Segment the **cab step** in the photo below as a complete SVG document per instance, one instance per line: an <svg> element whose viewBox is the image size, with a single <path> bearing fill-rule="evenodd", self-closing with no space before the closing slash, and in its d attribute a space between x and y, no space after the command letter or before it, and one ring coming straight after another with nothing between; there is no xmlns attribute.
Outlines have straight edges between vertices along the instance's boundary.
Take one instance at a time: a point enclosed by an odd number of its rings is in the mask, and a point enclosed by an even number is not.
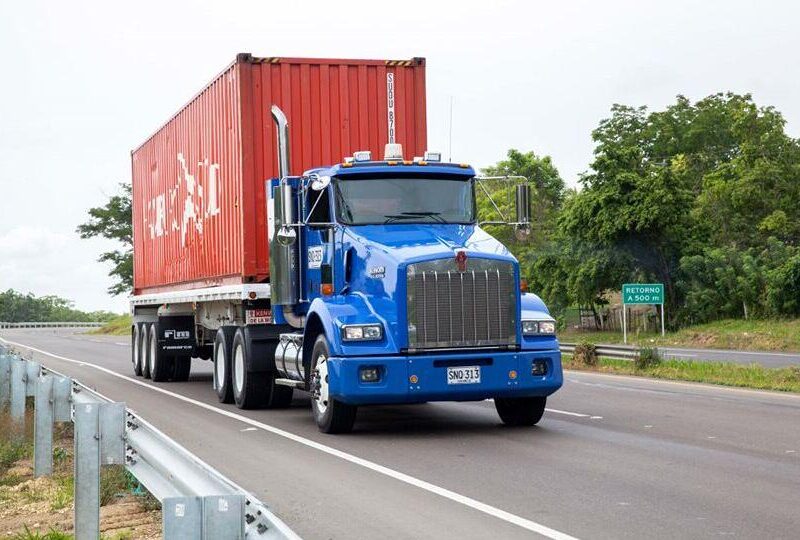
<svg viewBox="0 0 800 540"><path fill-rule="evenodd" d="M284 378L275 378L275 384L283 386L286 386L298 389L305 389L305 382L297 380Z"/></svg>

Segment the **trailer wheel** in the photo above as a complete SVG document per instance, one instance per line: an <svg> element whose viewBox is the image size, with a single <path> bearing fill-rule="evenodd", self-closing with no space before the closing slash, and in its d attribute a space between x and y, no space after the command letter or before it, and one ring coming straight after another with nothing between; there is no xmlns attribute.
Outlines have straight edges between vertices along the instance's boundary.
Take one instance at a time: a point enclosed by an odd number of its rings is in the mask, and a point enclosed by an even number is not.
<svg viewBox="0 0 800 540"><path fill-rule="evenodd" d="M141 324L132 324L132 361L134 374L137 376L142 376L143 372L143 366L141 346Z"/></svg>
<svg viewBox="0 0 800 540"><path fill-rule="evenodd" d="M547 397L524 397L522 398L495 398L494 400L496 409L503 423L512 426L532 426L538 423L542 417L545 410Z"/></svg>
<svg viewBox="0 0 800 540"><path fill-rule="evenodd" d="M224 326L219 328L215 337L213 349L213 360L214 366L213 375L213 386L220 403L229 403L233 402L231 379L231 354L233 338L236 331L236 327Z"/></svg>
<svg viewBox="0 0 800 540"><path fill-rule="evenodd" d="M254 409L266 407L270 401L272 387L271 372L254 372L247 369L249 364L247 356L251 353L248 348L243 329L239 328L236 332L233 341L231 361L232 371L231 379L234 401L239 409Z"/></svg>
<svg viewBox="0 0 800 540"><path fill-rule="evenodd" d="M326 337L322 334L317 337L312 351L311 362L311 386L312 398L311 403L312 413L320 431L326 433L345 433L351 431L355 421L357 411L357 407L336 400L329 395L328 376L328 368L329 348Z"/></svg>
<svg viewBox="0 0 800 540"><path fill-rule="evenodd" d="M174 373L171 379L176 382L184 382L188 381L191 370L191 357L176 357L174 360Z"/></svg>
<svg viewBox="0 0 800 540"><path fill-rule="evenodd" d="M149 340L149 368L151 379L155 382L163 382L168 380L172 375L175 368L174 364L175 358L164 354L158 345L158 323L154 323L150 325Z"/></svg>
<svg viewBox="0 0 800 540"><path fill-rule="evenodd" d="M151 362L150 360L149 331L149 325L145 323L140 323L140 350L139 354L141 359L142 372L142 376L147 379L151 378L150 366Z"/></svg>

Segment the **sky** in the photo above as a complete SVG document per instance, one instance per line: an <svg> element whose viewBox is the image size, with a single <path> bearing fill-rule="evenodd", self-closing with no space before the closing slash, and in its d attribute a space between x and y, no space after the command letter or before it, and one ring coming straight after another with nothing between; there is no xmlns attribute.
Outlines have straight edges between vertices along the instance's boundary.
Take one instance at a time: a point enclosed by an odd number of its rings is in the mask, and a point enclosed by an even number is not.
<svg viewBox="0 0 800 540"><path fill-rule="evenodd" d="M450 99L453 103L452 160L482 167L502 159L510 147L551 156L568 185L575 185L592 160L591 130L607 115L613 103L663 108L680 93L695 101L717 91L751 92L757 104L774 106L784 114L790 135L800 136L800 31L800 3L759 1L516 1L398 2L306 1L130 2L28 1L0 5L0 230L0 290L11 288L40 295L56 294L73 300L79 309L127 311L127 298L108 296L108 267L95 261L111 242L80 239L74 230L92 206L102 205L120 182L130 181L130 150L136 147L241 51L261 56L382 58L401 59L419 56L427 58L428 136L430 148L450 151Z"/></svg>

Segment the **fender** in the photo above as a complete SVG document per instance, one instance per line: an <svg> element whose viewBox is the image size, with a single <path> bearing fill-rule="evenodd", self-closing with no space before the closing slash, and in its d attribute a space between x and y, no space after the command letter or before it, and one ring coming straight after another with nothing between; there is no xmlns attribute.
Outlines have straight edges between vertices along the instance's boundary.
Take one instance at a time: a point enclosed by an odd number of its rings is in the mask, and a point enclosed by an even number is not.
<svg viewBox="0 0 800 540"><path fill-rule="evenodd" d="M538 295L531 293L523 293L521 296L521 313L522 319L550 318L551 316L548 309L545 304Z"/></svg>
<svg viewBox="0 0 800 540"><path fill-rule="evenodd" d="M376 312L366 296L357 292L330 298L317 298L312 301L307 314L307 321L314 315L319 318L328 340L332 356L356 356L394 354L399 353L399 349L389 328L387 321ZM379 323L383 325L383 339L376 341L354 342L343 342L341 338L341 330L344 325L355 324L369 324ZM309 339L304 336L304 344L310 346Z"/></svg>

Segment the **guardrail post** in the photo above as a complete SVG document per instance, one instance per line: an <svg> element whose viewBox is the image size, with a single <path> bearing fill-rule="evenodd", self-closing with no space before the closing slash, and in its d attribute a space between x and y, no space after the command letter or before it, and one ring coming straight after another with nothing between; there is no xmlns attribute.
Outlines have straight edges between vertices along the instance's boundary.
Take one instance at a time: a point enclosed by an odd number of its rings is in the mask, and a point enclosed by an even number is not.
<svg viewBox="0 0 800 540"><path fill-rule="evenodd" d="M99 403L83 403L75 406L74 417L74 480L74 512L75 536L76 540L95 540L99 538L100 502L100 462Z"/></svg>
<svg viewBox="0 0 800 540"><path fill-rule="evenodd" d="M243 495L226 495L224 496L205 496L203 502L203 539L208 540L222 539L229 540L244 540L244 508L245 500Z"/></svg>
<svg viewBox="0 0 800 540"><path fill-rule="evenodd" d="M24 427L25 401L25 391L26 387L25 374L25 365L24 361L12 357L11 362L11 381L10 385L11 403L10 411L12 420L18 427Z"/></svg>
<svg viewBox="0 0 800 540"><path fill-rule="evenodd" d="M72 380L64 377L55 377L53 384L53 388L54 422L68 422L72 420L71 394L72 392Z"/></svg>
<svg viewBox="0 0 800 540"><path fill-rule="evenodd" d="M125 465L126 443L126 404L123 402L101 403L99 417L100 449L100 459L101 465Z"/></svg>
<svg viewBox="0 0 800 540"><path fill-rule="evenodd" d="M26 384L25 389L25 393L26 397L35 397L36 393L36 389L41 371L41 365L37 362L26 360L28 361L23 360L25 364L25 380Z"/></svg>
<svg viewBox="0 0 800 540"><path fill-rule="evenodd" d="M0 412L4 409L10 401L11 367L11 359L3 347L0 351Z"/></svg>
<svg viewBox="0 0 800 540"><path fill-rule="evenodd" d="M34 477L53 474L53 420L54 414L52 397L54 377L49 374L39 378L37 385L34 408Z"/></svg>

